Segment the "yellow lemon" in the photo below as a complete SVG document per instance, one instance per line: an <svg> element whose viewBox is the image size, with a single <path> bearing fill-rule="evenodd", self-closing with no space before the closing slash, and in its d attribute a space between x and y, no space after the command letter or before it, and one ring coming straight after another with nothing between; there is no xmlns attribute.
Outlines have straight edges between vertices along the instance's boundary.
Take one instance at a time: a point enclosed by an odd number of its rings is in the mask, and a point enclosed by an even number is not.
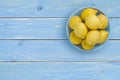
<svg viewBox="0 0 120 80"><path fill-rule="evenodd" d="M90 15L86 18L85 22L86 26L90 29L97 29L102 26L102 25L99 19L96 15Z"/></svg>
<svg viewBox="0 0 120 80"><path fill-rule="evenodd" d="M84 23L78 23L74 28L74 32L76 36L82 39L84 39L86 37L88 30Z"/></svg>
<svg viewBox="0 0 120 80"><path fill-rule="evenodd" d="M87 44L91 45L95 45L99 42L100 38L100 34L98 30L92 30L90 31L89 31L86 37L86 40Z"/></svg>
<svg viewBox="0 0 120 80"><path fill-rule="evenodd" d="M83 40L81 46L82 44L82 48L85 50L92 50L94 47L94 45L91 45L87 44L85 40Z"/></svg>
<svg viewBox="0 0 120 80"><path fill-rule="evenodd" d="M77 37L74 33L73 30L70 34L70 40L72 44L76 44L76 45L81 43L82 41L82 39Z"/></svg>
<svg viewBox="0 0 120 80"><path fill-rule="evenodd" d="M81 14L81 18L84 22L85 20L85 18L92 14L96 15L97 12L98 11L92 8L87 8L83 10Z"/></svg>
<svg viewBox="0 0 120 80"><path fill-rule="evenodd" d="M70 19L69 24L69 26L72 30L76 24L82 22L80 17L78 16L74 16Z"/></svg>
<svg viewBox="0 0 120 80"><path fill-rule="evenodd" d="M108 19L105 15L101 14L97 17L100 19L100 20L102 24L103 25L99 27L99 29L103 29L107 28L108 24Z"/></svg>
<svg viewBox="0 0 120 80"><path fill-rule="evenodd" d="M100 37L99 44L100 44L104 43L107 39L109 34L110 33L104 30L100 30L99 33L100 31Z"/></svg>

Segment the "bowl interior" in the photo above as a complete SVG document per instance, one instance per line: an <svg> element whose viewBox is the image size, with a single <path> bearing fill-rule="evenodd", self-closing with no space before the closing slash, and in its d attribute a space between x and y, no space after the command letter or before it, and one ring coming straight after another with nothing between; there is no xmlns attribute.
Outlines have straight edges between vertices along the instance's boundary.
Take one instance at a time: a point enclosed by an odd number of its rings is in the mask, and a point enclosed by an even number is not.
<svg viewBox="0 0 120 80"><path fill-rule="evenodd" d="M70 32L72 31L69 27L69 20L70 20L72 16L79 16L81 14L82 10L86 9L84 8L80 8L76 10L72 13L67 22L66 27L67 36L70 42L69 35L70 37ZM108 38L107 40L105 40L107 41L102 44L96 45L94 48L94 49L87 51L83 49L82 49L81 45L75 45L71 43L73 46L81 51L86 52L91 52L96 51L101 48L105 46L106 45L108 41L109 37ZM104 14L106 16L104 13L104 11L103 13L100 9L92 7L85 7L88 8L92 8L98 10L98 14L97 15L100 13ZM109 36L110 34L110 25L108 22L108 26L105 30L109 32ZM109 22L109 18L108 21Z"/></svg>

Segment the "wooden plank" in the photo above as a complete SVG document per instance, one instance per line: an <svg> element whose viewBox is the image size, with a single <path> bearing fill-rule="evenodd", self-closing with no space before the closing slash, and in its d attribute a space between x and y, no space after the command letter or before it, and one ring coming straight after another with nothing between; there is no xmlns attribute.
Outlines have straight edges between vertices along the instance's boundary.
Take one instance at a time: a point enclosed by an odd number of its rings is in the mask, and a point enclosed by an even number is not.
<svg viewBox="0 0 120 80"><path fill-rule="evenodd" d="M37 19L21 18L12 18L8 19L4 18L5 19L0 19L0 39L67 39L66 34L66 25L65 27L67 19L68 18L41 18ZM119 26L120 24L120 18L110 18L111 34L110 39L120 39L120 30L119 32L120 28Z"/></svg>
<svg viewBox="0 0 120 80"><path fill-rule="evenodd" d="M0 80L75 80L73 79L78 80L116 80L120 79L120 75L119 77L120 71L120 63L118 62L112 63L114 62L88 62L82 63L84 62L79 62L71 63L73 62L68 63L64 62L66 63L0 63Z"/></svg>
<svg viewBox="0 0 120 80"><path fill-rule="evenodd" d="M9 0L0 0L0 17L67 17L75 10L80 7L90 6L99 8L105 12L109 17L120 17L120 13L119 0L112 1L108 0L71 0L73 1L65 0L37 0L17 0L13 1ZM109 3L110 2L112 3Z"/></svg>
<svg viewBox="0 0 120 80"><path fill-rule="evenodd" d="M59 19L53 18L52 19L50 18L45 19L47 18L34 19L22 18L18 18L16 19L0 19L0 38L3 39L66 39L65 25L66 19L62 19L60 18L61 19L57 18Z"/></svg>
<svg viewBox="0 0 120 80"><path fill-rule="evenodd" d="M89 53L81 52L75 48L70 44L68 40L0 40L0 61L94 61L92 60L99 61L105 61L120 60L120 45L120 41L116 40L110 40L107 45L98 51Z"/></svg>

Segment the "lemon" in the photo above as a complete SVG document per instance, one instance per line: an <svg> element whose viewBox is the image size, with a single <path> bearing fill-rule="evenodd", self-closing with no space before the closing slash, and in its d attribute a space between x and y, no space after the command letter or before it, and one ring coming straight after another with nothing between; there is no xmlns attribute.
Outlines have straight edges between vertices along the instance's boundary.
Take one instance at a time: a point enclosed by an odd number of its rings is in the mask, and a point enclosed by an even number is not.
<svg viewBox="0 0 120 80"><path fill-rule="evenodd" d="M78 23L74 28L74 32L76 36L82 39L84 39L86 37L88 30L84 23Z"/></svg>
<svg viewBox="0 0 120 80"><path fill-rule="evenodd" d="M94 47L94 45L91 45L87 44L85 40L83 40L81 44L83 49L86 50L92 50Z"/></svg>
<svg viewBox="0 0 120 80"><path fill-rule="evenodd" d="M92 30L90 31L89 31L86 37L86 40L87 44L91 45L95 45L99 42L100 38L100 32L97 30Z"/></svg>
<svg viewBox="0 0 120 80"><path fill-rule="evenodd" d="M76 44L76 45L81 43L82 41L82 39L77 37L74 33L73 30L70 34L70 40L72 44Z"/></svg>
<svg viewBox="0 0 120 80"><path fill-rule="evenodd" d="M101 23L99 19L96 15L90 15L86 18L85 22L86 26L90 29L99 29L97 28L101 27L102 24Z"/></svg>
<svg viewBox="0 0 120 80"><path fill-rule="evenodd" d="M100 30L99 33L100 31L100 37L99 44L100 44L104 43L107 39L109 34L110 33L104 30Z"/></svg>
<svg viewBox="0 0 120 80"><path fill-rule="evenodd" d="M96 15L97 11L98 10L94 10L93 8L87 8L83 10L81 14L81 18L84 22L85 20L85 18L92 14Z"/></svg>
<svg viewBox="0 0 120 80"><path fill-rule="evenodd" d="M78 16L74 16L70 19L69 24L69 26L72 30L76 24L82 22L80 17Z"/></svg>
<svg viewBox="0 0 120 80"><path fill-rule="evenodd" d="M101 14L97 17L100 19L100 20L102 24L103 25L99 27L99 29L103 29L107 28L108 24L108 19L105 15Z"/></svg>

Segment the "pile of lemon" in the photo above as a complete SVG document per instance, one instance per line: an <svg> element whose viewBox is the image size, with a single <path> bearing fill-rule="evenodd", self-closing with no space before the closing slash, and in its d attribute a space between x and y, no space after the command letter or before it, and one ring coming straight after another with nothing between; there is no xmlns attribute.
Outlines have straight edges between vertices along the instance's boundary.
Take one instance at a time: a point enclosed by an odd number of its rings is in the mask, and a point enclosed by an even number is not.
<svg viewBox="0 0 120 80"><path fill-rule="evenodd" d="M109 32L105 30L108 26L108 18L103 14L102 13L98 14L98 10L91 8L87 8L85 9L81 12L80 16L72 16L69 22L69 26L71 30L70 36L70 40L72 44L76 45L80 45L81 43L82 48L85 50L91 50L97 45L102 44L107 40L109 33Z"/></svg>

